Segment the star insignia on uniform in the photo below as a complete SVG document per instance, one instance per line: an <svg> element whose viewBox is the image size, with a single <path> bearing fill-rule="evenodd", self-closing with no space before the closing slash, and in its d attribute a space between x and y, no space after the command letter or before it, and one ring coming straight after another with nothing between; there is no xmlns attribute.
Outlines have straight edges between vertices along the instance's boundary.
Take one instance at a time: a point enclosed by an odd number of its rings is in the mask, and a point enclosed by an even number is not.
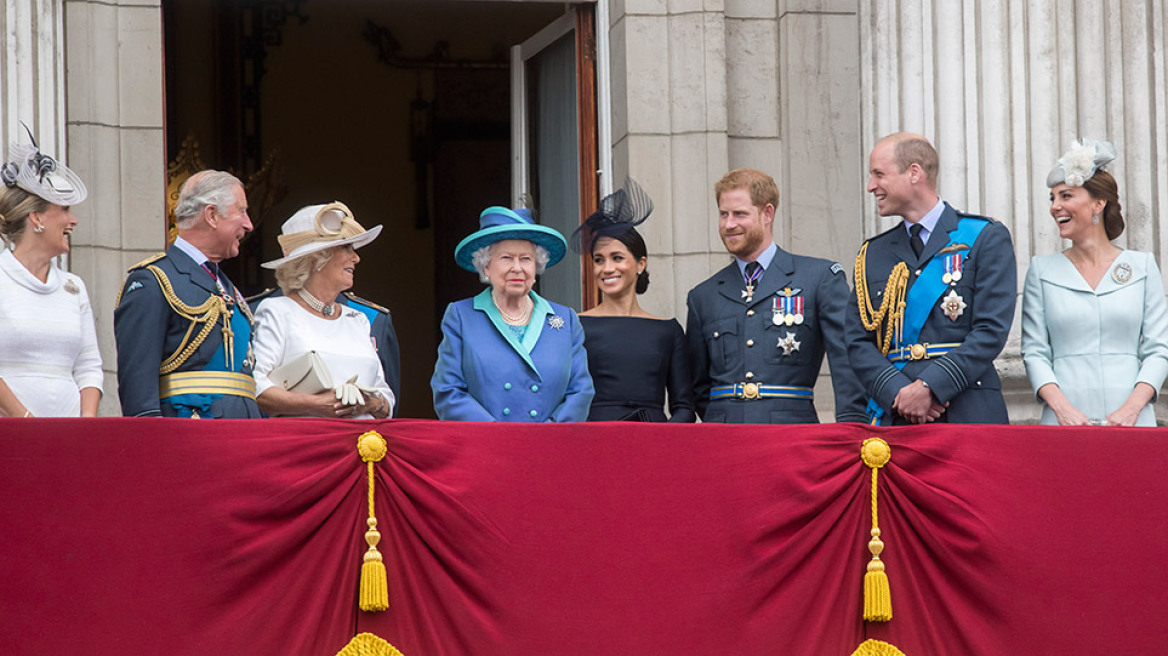
<svg viewBox="0 0 1168 656"><path fill-rule="evenodd" d="M801 342L797 341L795 333L788 331L785 336L779 339L777 346L783 350L783 356L789 356L794 352L799 350Z"/></svg>
<svg viewBox="0 0 1168 656"><path fill-rule="evenodd" d="M551 315L548 319L548 325L557 331L564 327L565 324L563 318L556 315Z"/></svg>
<svg viewBox="0 0 1168 656"><path fill-rule="evenodd" d="M953 321L956 321L963 313L967 305L963 298L957 294L956 290L951 290L947 296L942 299L941 307L945 315Z"/></svg>

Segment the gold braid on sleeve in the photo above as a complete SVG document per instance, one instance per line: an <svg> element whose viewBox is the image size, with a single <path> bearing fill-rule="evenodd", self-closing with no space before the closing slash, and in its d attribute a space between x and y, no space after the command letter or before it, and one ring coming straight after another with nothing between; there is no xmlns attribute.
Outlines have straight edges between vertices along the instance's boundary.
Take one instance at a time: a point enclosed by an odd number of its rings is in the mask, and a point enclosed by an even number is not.
<svg viewBox="0 0 1168 656"><path fill-rule="evenodd" d="M225 352L229 353L231 336L230 319L225 300L219 295L211 295L205 302L198 306L191 306L184 303L179 299L165 273L154 265L145 267L156 277L165 298L175 313L191 322L178 349L161 363L159 374L164 375L170 374L187 361L203 342L215 326L221 316L224 317ZM196 323L203 323L200 332L191 339Z"/></svg>
<svg viewBox="0 0 1168 656"><path fill-rule="evenodd" d="M892 269L886 284L880 306L878 310L872 307L866 277L866 252L869 244L865 242L857 255L854 270L854 279L859 315L866 330L874 333L883 355L887 355L890 350L893 333L895 333L899 344L903 325L904 313L906 305L905 299L909 276L909 271L906 263L900 262Z"/></svg>

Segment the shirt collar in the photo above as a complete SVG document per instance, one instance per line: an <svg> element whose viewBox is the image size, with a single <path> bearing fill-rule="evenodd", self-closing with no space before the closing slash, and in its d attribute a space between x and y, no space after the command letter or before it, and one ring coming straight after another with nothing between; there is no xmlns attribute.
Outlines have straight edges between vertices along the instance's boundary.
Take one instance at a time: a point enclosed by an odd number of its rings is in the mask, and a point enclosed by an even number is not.
<svg viewBox="0 0 1168 656"><path fill-rule="evenodd" d="M196 247L179 235L174 242L174 246L189 256L196 264L201 266L208 262L208 257Z"/></svg>
<svg viewBox="0 0 1168 656"><path fill-rule="evenodd" d="M922 226L921 237L923 242L927 243L929 237L935 229L937 223L944 210L945 206L944 202L938 198L936 205L917 223ZM905 221L904 224L907 232L911 227L912 223Z"/></svg>
<svg viewBox="0 0 1168 656"><path fill-rule="evenodd" d="M777 245L772 241L770 245L762 252L756 260L763 268L764 272L768 269L777 252ZM739 258L735 257L740 273L745 277L745 268L748 262Z"/></svg>

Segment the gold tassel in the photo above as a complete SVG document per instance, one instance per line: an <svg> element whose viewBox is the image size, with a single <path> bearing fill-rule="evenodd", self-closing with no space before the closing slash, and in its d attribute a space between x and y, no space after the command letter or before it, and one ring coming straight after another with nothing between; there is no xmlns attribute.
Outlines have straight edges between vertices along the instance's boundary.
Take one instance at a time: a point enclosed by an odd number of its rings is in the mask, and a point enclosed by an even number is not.
<svg viewBox="0 0 1168 656"><path fill-rule="evenodd" d="M903 652L893 645L889 643L873 639L867 639L850 656L906 656Z"/></svg>
<svg viewBox="0 0 1168 656"><path fill-rule="evenodd" d="M391 644L374 634L366 632L356 635L336 656L404 656L401 652Z"/></svg>
<svg viewBox="0 0 1168 656"><path fill-rule="evenodd" d="M890 446L881 438L868 438L862 443L861 458L864 463L871 468L871 498L872 520L871 539L867 545L873 557L868 564L864 579L864 601L863 620L886 622L892 620L892 612L889 583L884 564L880 557L884 546L880 538L881 533L878 527L877 502L877 486L879 469L889 462L891 457Z"/></svg>
<svg viewBox="0 0 1168 656"><path fill-rule="evenodd" d="M369 516L367 520L368 530L364 533L368 548L364 555L361 571L359 601L359 608L364 611L383 611L388 609L388 595L387 574L383 558L377 548L380 538L374 511L374 463L382 460L388 451L385 439L375 431L368 431L360 436L358 442L358 451L363 461L367 463Z"/></svg>

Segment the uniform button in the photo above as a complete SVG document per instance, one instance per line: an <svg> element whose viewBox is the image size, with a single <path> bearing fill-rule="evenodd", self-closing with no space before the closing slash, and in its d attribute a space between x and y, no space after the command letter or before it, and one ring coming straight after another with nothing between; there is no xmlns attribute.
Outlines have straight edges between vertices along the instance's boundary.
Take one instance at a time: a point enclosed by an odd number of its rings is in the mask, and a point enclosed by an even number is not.
<svg viewBox="0 0 1168 656"><path fill-rule="evenodd" d="M503 415L509 415L511 411L510 410L509 408L504 408L503 411Z"/></svg>
<svg viewBox="0 0 1168 656"><path fill-rule="evenodd" d="M716 339L719 337L719 334L716 330L713 334L713 338Z"/></svg>
<svg viewBox="0 0 1168 656"><path fill-rule="evenodd" d="M754 376L753 372L746 372L745 377L747 380L751 380Z"/></svg>
<svg viewBox="0 0 1168 656"><path fill-rule="evenodd" d="M530 416L534 418L538 414L536 410L531 410L529 413Z"/></svg>
<svg viewBox="0 0 1168 656"><path fill-rule="evenodd" d="M751 309L746 312L746 314L749 318L750 317L754 316L755 312Z"/></svg>
<svg viewBox="0 0 1168 656"><path fill-rule="evenodd" d="M510 390L512 388L512 384L510 383L505 383L504 385L504 389L506 390Z"/></svg>
<svg viewBox="0 0 1168 656"><path fill-rule="evenodd" d="M748 347L752 347L754 344L754 340L752 339L748 339L746 342L746 346Z"/></svg>
<svg viewBox="0 0 1168 656"><path fill-rule="evenodd" d="M977 387L981 387L982 383L979 379L976 383L975 383Z"/></svg>
<svg viewBox="0 0 1168 656"><path fill-rule="evenodd" d="M538 392L539 390L539 386L537 385L532 385L530 389L531 389L532 392Z"/></svg>

